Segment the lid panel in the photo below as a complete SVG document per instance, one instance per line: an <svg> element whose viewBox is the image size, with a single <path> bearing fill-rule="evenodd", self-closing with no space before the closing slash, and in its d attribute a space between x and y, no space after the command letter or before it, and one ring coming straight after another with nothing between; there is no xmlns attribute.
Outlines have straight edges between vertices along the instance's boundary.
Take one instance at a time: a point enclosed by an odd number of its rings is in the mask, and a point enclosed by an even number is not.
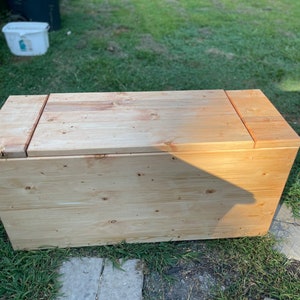
<svg viewBox="0 0 300 300"><path fill-rule="evenodd" d="M0 111L0 122L1 126L0 141L0 149L1 153L0 158L9 158L26 157L26 150L37 123L47 100L48 95L36 95L32 96L10 96L6 101Z"/></svg>
<svg viewBox="0 0 300 300"><path fill-rule="evenodd" d="M253 148L253 140L223 90L214 90L212 91L186 91L152 92L104 93L58 94L51 94L28 148L28 156L34 156L94 154L148 152L175 151L190 151L241 148Z"/></svg>
<svg viewBox="0 0 300 300"><path fill-rule="evenodd" d="M255 148L282 147L299 147L300 143L300 139L298 135L290 126L265 95L259 90L243 90L241 91L226 91L229 98L235 108L241 119L244 123L252 137L255 143Z"/></svg>

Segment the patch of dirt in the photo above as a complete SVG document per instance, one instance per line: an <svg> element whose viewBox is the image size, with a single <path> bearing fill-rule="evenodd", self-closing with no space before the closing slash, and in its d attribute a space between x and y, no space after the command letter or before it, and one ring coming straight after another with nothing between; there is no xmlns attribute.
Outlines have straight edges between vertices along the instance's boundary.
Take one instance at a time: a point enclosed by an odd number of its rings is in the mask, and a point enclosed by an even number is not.
<svg viewBox="0 0 300 300"><path fill-rule="evenodd" d="M224 11L225 9L225 5L222 1L218 0L212 0L212 2L216 8L217 7L219 9Z"/></svg>
<svg viewBox="0 0 300 300"><path fill-rule="evenodd" d="M103 27L99 26L96 30L91 30L87 32L87 35L90 41L94 42L96 46L99 40L99 48L103 47L102 42L105 46L105 50L106 50L113 55L122 58L127 58L128 54L122 48L118 42L116 42L118 36L119 36L131 30L132 29L126 26L116 24L112 24L114 25L110 27Z"/></svg>
<svg viewBox="0 0 300 300"><path fill-rule="evenodd" d="M112 54L114 54L114 55L119 57L124 58L128 57L128 54L123 51L117 42L113 41L109 41L107 46L106 50Z"/></svg>
<svg viewBox="0 0 300 300"><path fill-rule="evenodd" d="M20 63L32 60L32 56L13 56L12 58L12 62L15 63Z"/></svg>
<svg viewBox="0 0 300 300"><path fill-rule="evenodd" d="M291 262L287 265L286 270L287 268L287 272L300 281L300 261L295 260L291 260L288 262Z"/></svg>
<svg viewBox="0 0 300 300"><path fill-rule="evenodd" d="M168 4L174 5L178 5L181 3L177 0L166 0L164 1Z"/></svg>
<svg viewBox="0 0 300 300"><path fill-rule="evenodd" d="M299 125L300 123L300 117L294 114L292 114L282 113L283 117L290 123L294 124L295 125Z"/></svg>
<svg viewBox="0 0 300 300"><path fill-rule="evenodd" d="M218 284L217 279L209 272L209 268L205 267L200 262L191 264L183 262L167 270L165 275L171 276L169 281L164 278L158 273L153 273L145 276L144 285L144 289L143 291L145 300L157 300L161 299L168 300L183 300L181 299L197 300L201 299L206 300L212 299L214 291ZM225 286L220 288L225 289Z"/></svg>
<svg viewBox="0 0 300 300"><path fill-rule="evenodd" d="M165 0L166 4L172 7L172 9L174 9L178 12L181 17L183 17L187 18L188 16L185 9L182 5L179 0Z"/></svg>
<svg viewBox="0 0 300 300"><path fill-rule="evenodd" d="M236 265L226 263L220 266L220 257L218 257L218 252L210 248L203 242L190 242L188 248L193 252L199 253L198 258L180 261L175 265L165 270L163 274L156 272L146 272L144 277L143 296L143 300L209 300L218 298L216 291L224 291L231 287L233 282L236 282L240 275ZM289 260L285 267L287 274L300 281L300 261L294 260ZM246 299L252 300L257 299L266 300L272 298L266 298L264 294L258 292L256 296L251 297ZM245 296L250 286L246 286L244 290Z"/></svg>
<svg viewBox="0 0 300 300"><path fill-rule="evenodd" d="M81 50L86 48L88 44L88 43L87 41L83 39L83 40L78 41L76 45L75 44L75 48Z"/></svg>
<svg viewBox="0 0 300 300"><path fill-rule="evenodd" d="M137 50L155 53L156 54L164 54L168 53L168 51L166 47L160 44L154 40L151 34L145 34L141 36L140 40L140 44L137 46L136 47Z"/></svg>
<svg viewBox="0 0 300 300"><path fill-rule="evenodd" d="M228 52L228 53L221 50L217 48L211 48L205 51L207 52L205 53L217 56L221 56L224 57L229 60L233 59L236 56L232 53Z"/></svg>
<svg viewBox="0 0 300 300"><path fill-rule="evenodd" d="M151 274L151 276L146 278L145 284L144 295L144 299L155 300L153 299L176 300L181 300L185 299L194 300L207 300L212 299L214 290L217 284L217 282L213 276L209 273L202 270L197 267L188 267L183 265L172 268L168 272L172 273L172 281L168 282L164 280L157 274Z"/></svg>
<svg viewBox="0 0 300 300"><path fill-rule="evenodd" d="M279 33L286 37L291 38L296 38L296 34L292 32L288 31L279 30Z"/></svg>
<svg viewBox="0 0 300 300"><path fill-rule="evenodd" d="M188 261L181 261L176 265L165 270L164 274L158 274L156 271L145 275L143 292L144 300L181 300L185 299L194 300L208 300L213 299L214 292L217 287L225 289L218 281L217 277L215 275L213 270L210 265L209 260L204 255L200 260ZM204 251L205 246L200 244L200 252Z"/></svg>
<svg viewBox="0 0 300 300"><path fill-rule="evenodd" d="M115 29L114 30L114 34L117 35L121 35L121 34L129 32L129 31L132 29L126 26L121 25L117 25Z"/></svg>
<svg viewBox="0 0 300 300"><path fill-rule="evenodd" d="M203 37L207 37L211 35L213 33L211 29L212 28L206 27L201 27L200 29L199 27L199 31L198 29L200 35Z"/></svg>

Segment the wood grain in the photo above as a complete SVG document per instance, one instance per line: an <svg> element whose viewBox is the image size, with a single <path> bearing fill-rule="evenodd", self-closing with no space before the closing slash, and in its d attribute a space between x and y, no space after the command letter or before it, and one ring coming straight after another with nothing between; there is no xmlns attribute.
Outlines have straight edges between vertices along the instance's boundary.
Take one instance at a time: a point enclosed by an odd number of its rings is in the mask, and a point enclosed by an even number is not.
<svg viewBox="0 0 300 300"><path fill-rule="evenodd" d="M219 238L265 234L269 227L293 161L297 152L297 148L281 148L277 149L253 149L237 151L219 151L203 153L165 153L149 154L63 157L15 159L1 161L1 185L0 192L2 196L0 211L3 222L15 249L29 249L53 246L65 247L114 243L124 240L130 242Z"/></svg>
<svg viewBox="0 0 300 300"><path fill-rule="evenodd" d="M286 147L292 146L300 147L300 139L297 134L289 125L273 105L260 90L243 90L241 91L226 91L227 95L246 126L255 143L255 148L276 147Z"/></svg>
<svg viewBox="0 0 300 300"><path fill-rule="evenodd" d="M26 150L34 130L47 99L47 95L37 95L33 96L10 96L0 110L0 124L1 128L0 139L0 151L1 153L0 158L26 157Z"/></svg>
<svg viewBox="0 0 300 300"><path fill-rule="evenodd" d="M0 111L1 133L1 152L4 159L0 160L0 217L15 249L29 249L110 244L120 242L151 242L175 240L224 238L265 234L268 230L299 147L299 138L260 90L237 91L211 90L206 91L52 94L48 96L11 96Z"/></svg>
<svg viewBox="0 0 300 300"><path fill-rule="evenodd" d="M171 151L196 151L214 149L228 149L253 148L253 141L227 97L224 91L219 90L211 91L183 91L161 92L100 93L66 94L51 94L27 152L29 156L75 155L86 154L131 153Z"/></svg>

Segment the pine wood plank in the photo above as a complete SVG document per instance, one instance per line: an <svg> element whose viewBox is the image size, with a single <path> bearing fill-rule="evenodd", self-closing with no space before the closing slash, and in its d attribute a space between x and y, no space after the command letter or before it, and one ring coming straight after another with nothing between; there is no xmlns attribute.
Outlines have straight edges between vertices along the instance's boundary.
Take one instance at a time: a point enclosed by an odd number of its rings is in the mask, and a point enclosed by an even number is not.
<svg viewBox="0 0 300 300"><path fill-rule="evenodd" d="M210 91L141 92L119 93L51 94L44 111L28 149L28 156L69 155L144 152L171 151L195 151L212 149L249 148L253 148L253 141L251 137L233 108L223 90Z"/></svg>
<svg viewBox="0 0 300 300"><path fill-rule="evenodd" d="M1 153L0 158L22 157L26 157L26 150L34 130L47 99L47 95L37 95L35 96L10 96L0 110L0 123L1 127L0 140L0 151Z"/></svg>
<svg viewBox="0 0 300 300"><path fill-rule="evenodd" d="M1 172L1 198L0 215L15 249L34 248L53 246L63 247L115 243L124 240L130 242L216 238L263 234L267 232L298 148L280 148L276 149L256 149L191 153L168 153L124 155L110 155L15 159L0 162Z"/></svg>
<svg viewBox="0 0 300 300"><path fill-rule="evenodd" d="M156 107L157 103L161 106L165 105L168 106L174 101L179 105L185 108L185 103L186 101L194 103L195 100L204 102L213 100L215 101L224 99L224 90L218 89L220 90L192 90L170 91L153 91L131 92L124 92L80 93L55 93L51 94L52 102L61 105L62 101L66 103L74 101L77 102L83 101L84 103L87 101L92 103L97 101L98 103L100 98L102 103L107 104L108 107L121 105L121 106L134 104L140 106L144 106L149 107L149 103ZM184 102L176 101L184 99Z"/></svg>
<svg viewBox="0 0 300 300"><path fill-rule="evenodd" d="M246 219L243 226L238 227L237 223L225 226L221 226L216 230L216 221L209 217L204 210L190 213L188 221L185 216L179 220L176 217L181 213L174 214L173 218L166 218L125 219L117 220L113 219L101 221L102 215L99 210L84 209L79 212L75 209L42 209L29 211L4 212L2 216L4 224L7 224L6 228L13 236L12 243L14 250L23 249L33 249L50 248L55 246L62 247L68 247L102 245L119 243L125 241L128 243L169 241L194 240L201 238L206 239L230 237L250 236L263 235L268 230L262 220L258 223L257 218L252 220ZM14 225L18 222L25 224L22 231L15 230ZM205 225L196 221L200 218L204 218L206 221ZM28 223L27 213L31 216L32 221ZM45 233L43 236L39 234L36 228ZM244 217L244 215L236 214L236 218ZM88 215L90 219L85 218Z"/></svg>
<svg viewBox="0 0 300 300"><path fill-rule="evenodd" d="M256 148L271 147L299 147L300 143L300 139L297 134L289 125L265 95L259 90L244 90L240 91L226 91L227 95L246 126L254 141Z"/></svg>
<svg viewBox="0 0 300 300"><path fill-rule="evenodd" d="M207 151L219 149L228 149L253 148L253 141L249 139L249 134L245 130L243 136L244 140L241 140L241 136L236 133L241 124L239 120L234 116L231 121L220 119L217 116L197 118L196 124L191 122L186 123L176 120L166 122L165 120L153 120L151 123L143 121L137 121L116 122L105 123L105 128L102 122L98 125L93 122L89 123L72 123L66 122L49 130L49 124L40 123L38 127L39 140L33 139L28 150L28 156L44 156L61 155L66 152L72 155L88 154L125 153L135 152L136 153L147 152L170 151L198 151L203 150ZM218 132L218 134L210 134L213 132ZM44 141L47 141L47 149Z"/></svg>

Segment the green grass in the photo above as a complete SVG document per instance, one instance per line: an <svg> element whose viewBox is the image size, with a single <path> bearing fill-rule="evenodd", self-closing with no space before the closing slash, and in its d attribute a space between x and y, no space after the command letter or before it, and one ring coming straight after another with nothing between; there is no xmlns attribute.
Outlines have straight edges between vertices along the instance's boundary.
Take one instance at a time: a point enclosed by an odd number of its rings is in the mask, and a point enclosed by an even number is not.
<svg viewBox="0 0 300 300"><path fill-rule="evenodd" d="M274 250L273 248L275 241L271 236L266 237L244 238L229 240L221 240L213 241L208 244L210 249L210 262L214 267L214 272L219 280L219 284L225 286L226 290L218 290L216 293L216 299L263 299L263 297L267 297L275 299L300 299L300 287L299 282L300 278L299 265L298 263L298 272L295 263L288 261L285 257Z"/></svg>
<svg viewBox="0 0 300 300"><path fill-rule="evenodd" d="M0 300L15 299L21 300L26 299L49 299L57 293L59 286L57 269L68 254L68 250L57 249L53 250L33 251L29 252L19 251L13 251L5 233L2 223L0 229Z"/></svg>
<svg viewBox="0 0 300 300"><path fill-rule="evenodd" d="M246 1L222 0L217 1L199 0L176 1L114 0L61 0L62 27L60 31L50 33L50 47L45 56L27 58L10 55L3 35L0 36L0 107L11 94L41 94L59 92L128 91L198 89L261 89L271 100L295 130L300 134L300 18L300 2L292 0L263 1L259 0ZM117 246L85 248L73 250L54 250L27 252L13 251L1 230L0 285L0 299L51 299L57 289L57 274L55 270L63 259L71 255L88 255L105 256L115 260L120 257L143 259L149 267L162 273L166 266L184 258L194 259L199 254L189 250L188 243L168 243L133 245L122 244ZM220 282L234 275L226 271L231 266L234 274L240 274L235 282L219 293L219 299L257 299L261 296L267 295L280 299L299 299L299 288L295 287L293 276L287 270L288 262L272 250L269 238L254 238L208 242L215 247L215 266L220 269ZM300 156L298 155L282 198L293 210L295 215L300 215ZM1 25L7 21L5 14L1 14Z"/></svg>
<svg viewBox="0 0 300 300"><path fill-rule="evenodd" d="M264 296L276 299L299 299L300 291L300 275L299 266L274 250L273 247L275 240L270 236L263 237L191 242L180 242L137 244L130 244L122 243L114 246L90 247L67 249L57 249L25 252L21 251L13 251L7 238L3 227L1 227L0 238L0 299L56 299L59 287L57 270L61 262L73 256L98 257L105 257L112 260L116 267L122 267L119 259L130 259L137 258L142 260L146 267L147 273L156 272L160 275L161 280L172 285L172 278L166 271L171 267L191 261L197 262L204 261L207 266L207 270L216 280L216 289L212 291L213 299L260 299Z"/></svg>
<svg viewBox="0 0 300 300"><path fill-rule="evenodd" d="M57 249L30 251L13 251L3 226L0 224L0 300L13 299L27 300L40 299L55 299L58 293L60 287L58 269L62 262L73 256L80 257L104 257L110 259L118 269L123 267L120 259L125 260L136 258L142 260L149 272L154 271L162 273L165 268L175 264L179 260L185 260L195 258L199 254L185 251L184 244L170 243L130 244L122 243L112 246L74 248L72 249Z"/></svg>
<svg viewBox="0 0 300 300"><path fill-rule="evenodd" d="M296 218L300 218L300 155L298 154L293 167L292 169L287 183L282 197L282 201L284 201L287 205L289 207L292 209L293 213Z"/></svg>

